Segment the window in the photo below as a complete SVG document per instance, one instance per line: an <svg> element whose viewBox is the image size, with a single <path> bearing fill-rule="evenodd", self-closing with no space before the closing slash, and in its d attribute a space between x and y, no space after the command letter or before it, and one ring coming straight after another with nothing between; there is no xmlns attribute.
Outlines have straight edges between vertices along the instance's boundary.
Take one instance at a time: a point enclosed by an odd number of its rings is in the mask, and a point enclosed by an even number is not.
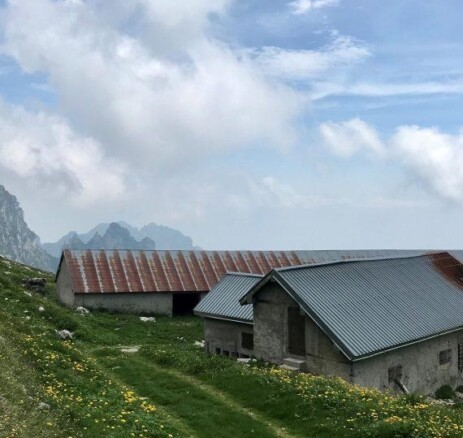
<svg viewBox="0 0 463 438"><path fill-rule="evenodd" d="M452 358L452 350L450 349L446 350L444 350L439 353L439 365L443 365L451 362Z"/></svg>
<svg viewBox="0 0 463 438"><path fill-rule="evenodd" d="M225 350L223 350L222 354L225 356L229 356L230 355L229 351Z"/></svg>
<svg viewBox="0 0 463 438"><path fill-rule="evenodd" d="M402 365L398 365L388 369L388 376L389 382L394 382L399 380L402 379Z"/></svg>
<svg viewBox="0 0 463 438"><path fill-rule="evenodd" d="M246 349L253 350L254 346L253 339L253 334L251 333L242 332L241 335L241 346Z"/></svg>
<svg viewBox="0 0 463 438"><path fill-rule="evenodd" d="M221 349L217 347L215 349L215 353L219 355L221 354Z"/></svg>

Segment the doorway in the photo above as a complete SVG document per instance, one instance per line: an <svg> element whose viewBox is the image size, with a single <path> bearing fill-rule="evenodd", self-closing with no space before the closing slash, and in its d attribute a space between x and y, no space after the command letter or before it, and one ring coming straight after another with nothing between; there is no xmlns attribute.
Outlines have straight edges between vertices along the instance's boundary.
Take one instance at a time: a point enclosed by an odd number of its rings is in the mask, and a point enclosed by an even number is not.
<svg viewBox="0 0 463 438"><path fill-rule="evenodd" d="M173 306L172 311L173 315L189 315L193 314L193 310L195 306L199 303L200 299L200 293L195 293L190 292L188 293L181 293L173 294Z"/></svg>
<svg viewBox="0 0 463 438"><path fill-rule="evenodd" d="M301 315L300 308L289 307L288 310L288 350L289 354L300 356L305 356L305 315Z"/></svg>

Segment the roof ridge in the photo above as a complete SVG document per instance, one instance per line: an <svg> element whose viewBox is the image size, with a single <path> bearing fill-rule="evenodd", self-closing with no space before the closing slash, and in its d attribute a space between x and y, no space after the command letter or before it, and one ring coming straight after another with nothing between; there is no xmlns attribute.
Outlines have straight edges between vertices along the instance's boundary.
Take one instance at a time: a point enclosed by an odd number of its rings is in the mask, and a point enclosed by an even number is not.
<svg viewBox="0 0 463 438"><path fill-rule="evenodd" d="M322 266L342 264L376 261L398 260L407 259L419 258L423 258L427 257L431 255L446 254L451 255L448 251L436 251L434 252L430 252L423 254L408 255L398 256L396 255L392 256L365 258L360 259L338 260L319 262L294 266L289 266L277 268L274 268L273 271L279 272L309 268L316 268Z"/></svg>
<svg viewBox="0 0 463 438"><path fill-rule="evenodd" d="M242 276L251 277L262 278L266 275L262 274L247 273L231 271L227 271L226 270L225 275Z"/></svg>

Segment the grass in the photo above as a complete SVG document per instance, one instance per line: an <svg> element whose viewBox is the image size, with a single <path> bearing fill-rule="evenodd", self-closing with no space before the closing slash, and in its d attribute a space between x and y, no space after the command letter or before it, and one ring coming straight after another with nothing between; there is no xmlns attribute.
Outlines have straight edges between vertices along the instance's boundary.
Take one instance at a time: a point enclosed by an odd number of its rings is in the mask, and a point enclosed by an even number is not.
<svg viewBox="0 0 463 438"><path fill-rule="evenodd" d="M0 261L0 437L221 437L249 436L266 437L463 437L463 417L461 408L433 407L420 397L395 397L373 390L352 386L340 380L302 374L293 374L259 363L249 368L222 357L207 356L193 344L203 336L201 320L191 317L158 317L155 323L141 322L137 316L94 312L89 316L81 316L59 305L54 298L54 286L50 277L45 296L26 294L21 282L22 277L46 275L5 260ZM74 331L74 341L59 341L54 333L57 328ZM122 346L139 347L136 353L123 353Z"/></svg>

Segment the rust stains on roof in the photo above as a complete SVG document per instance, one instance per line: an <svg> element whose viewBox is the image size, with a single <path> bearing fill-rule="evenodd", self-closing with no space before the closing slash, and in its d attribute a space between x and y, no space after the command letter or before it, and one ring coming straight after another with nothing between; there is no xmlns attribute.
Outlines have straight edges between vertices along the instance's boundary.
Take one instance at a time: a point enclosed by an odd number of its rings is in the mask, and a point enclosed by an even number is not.
<svg viewBox="0 0 463 438"><path fill-rule="evenodd" d="M462 263L450 254L446 252L431 254L430 257L432 259L432 263L435 269L445 277L449 281L457 286L461 289L463 289L463 267Z"/></svg>
<svg viewBox="0 0 463 438"><path fill-rule="evenodd" d="M422 251L396 251L392 250L350 251L204 251L158 250L150 251L128 250L68 250L63 251L60 266L65 262L70 273L72 288L75 293L115 293L138 292L209 292L227 272L237 272L264 275L275 268L294 266L346 259L358 259L368 257L388 257L401 255L405 253L422 254Z"/></svg>

